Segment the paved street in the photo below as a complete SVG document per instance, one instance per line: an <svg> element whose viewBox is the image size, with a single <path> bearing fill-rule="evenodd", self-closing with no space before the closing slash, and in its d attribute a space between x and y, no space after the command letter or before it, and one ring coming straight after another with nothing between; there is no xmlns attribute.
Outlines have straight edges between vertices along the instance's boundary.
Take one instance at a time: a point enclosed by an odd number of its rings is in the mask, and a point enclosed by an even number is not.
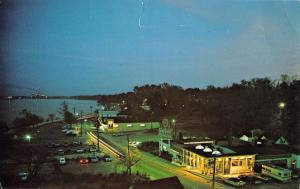
<svg viewBox="0 0 300 189"><path fill-rule="evenodd" d="M144 173L150 176L151 179L158 179L173 176L177 176L186 188L196 189L197 188L211 188L212 183L203 178L194 175L175 165L174 165L167 161L163 159L148 153L140 151L138 149L134 149L131 151L134 158L141 159L133 168L133 172L139 171L140 173ZM126 151L127 149L127 142L125 136L116 137L106 134L100 134L107 139L121 150ZM218 183L215 183L215 188L232 188L229 186Z"/></svg>

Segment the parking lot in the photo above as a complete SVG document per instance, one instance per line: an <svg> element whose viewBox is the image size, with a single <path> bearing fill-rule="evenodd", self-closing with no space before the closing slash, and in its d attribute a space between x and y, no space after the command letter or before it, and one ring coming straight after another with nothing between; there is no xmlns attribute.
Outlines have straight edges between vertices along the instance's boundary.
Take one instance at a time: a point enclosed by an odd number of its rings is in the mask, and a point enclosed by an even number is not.
<svg viewBox="0 0 300 189"><path fill-rule="evenodd" d="M89 173L90 174L110 174L121 170L118 165L118 160L112 158L110 162L110 160L106 161L105 156L107 153L100 148L99 153L97 150L97 146L91 143L85 135L81 136L67 136L62 130L64 129L63 124L57 124L47 127L40 127L38 137L34 139L33 138L33 142L38 142L46 147L49 153L49 159L51 159L60 166L62 172L77 174ZM66 164L60 164L60 158L65 158ZM94 158L95 162L91 162L91 158ZM82 160L87 160L87 162L83 162ZM51 164L46 165L51 167Z"/></svg>

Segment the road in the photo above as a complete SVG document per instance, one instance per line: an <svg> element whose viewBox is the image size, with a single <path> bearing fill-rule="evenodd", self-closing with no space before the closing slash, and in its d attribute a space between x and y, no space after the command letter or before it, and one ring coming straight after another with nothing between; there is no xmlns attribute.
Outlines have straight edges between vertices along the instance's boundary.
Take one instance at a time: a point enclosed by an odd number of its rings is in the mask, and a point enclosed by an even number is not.
<svg viewBox="0 0 300 189"><path fill-rule="evenodd" d="M133 149L135 150L131 150L132 156L134 159L138 159L140 160L137 164L133 166L132 171L147 174L150 178L152 180L164 178L173 176L177 176L184 186L188 189L207 188L211 188L212 184L211 181L209 181L186 171L185 168L174 165L167 161L161 158L145 152L140 151L137 149ZM113 137L107 134L102 134L100 135L110 141L113 145L117 147L123 151L127 152L127 144L126 137L123 136L119 137ZM215 183L215 188L232 188L232 187L218 183Z"/></svg>

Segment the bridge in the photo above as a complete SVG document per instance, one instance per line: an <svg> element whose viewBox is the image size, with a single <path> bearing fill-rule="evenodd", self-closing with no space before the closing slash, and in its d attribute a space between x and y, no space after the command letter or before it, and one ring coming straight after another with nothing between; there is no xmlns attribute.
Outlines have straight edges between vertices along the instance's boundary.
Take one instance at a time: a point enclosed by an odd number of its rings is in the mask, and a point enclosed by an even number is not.
<svg viewBox="0 0 300 189"><path fill-rule="evenodd" d="M83 115L78 117L77 120L86 120L84 119L89 120L90 119L94 119L98 118L98 114L92 113L94 114L89 114Z"/></svg>
<svg viewBox="0 0 300 189"><path fill-rule="evenodd" d="M87 132L87 134L90 138L92 141L97 143L99 140L100 145L101 144L109 151L113 154L120 158L125 158L125 155L121 152L109 144L103 140L99 138L98 140L97 136L93 133L91 132Z"/></svg>

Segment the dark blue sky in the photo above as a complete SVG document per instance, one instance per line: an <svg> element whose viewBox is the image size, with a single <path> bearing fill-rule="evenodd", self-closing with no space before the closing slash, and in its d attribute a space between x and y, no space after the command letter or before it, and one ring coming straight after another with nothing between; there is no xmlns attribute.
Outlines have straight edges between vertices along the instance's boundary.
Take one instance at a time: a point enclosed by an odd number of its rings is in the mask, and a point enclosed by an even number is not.
<svg viewBox="0 0 300 189"><path fill-rule="evenodd" d="M39 88L48 95L107 94L130 91L135 85L156 84L166 82L186 87L198 87L203 88L208 85L225 86L243 79L250 79L254 77L266 77L277 78L282 74L300 74L300 1L245 1L158 0L25 0L2 0L0 6L1 24L0 43L1 67L2 84L8 87L7 94L31 94L29 90L14 89L10 86L16 86L27 88Z"/></svg>

